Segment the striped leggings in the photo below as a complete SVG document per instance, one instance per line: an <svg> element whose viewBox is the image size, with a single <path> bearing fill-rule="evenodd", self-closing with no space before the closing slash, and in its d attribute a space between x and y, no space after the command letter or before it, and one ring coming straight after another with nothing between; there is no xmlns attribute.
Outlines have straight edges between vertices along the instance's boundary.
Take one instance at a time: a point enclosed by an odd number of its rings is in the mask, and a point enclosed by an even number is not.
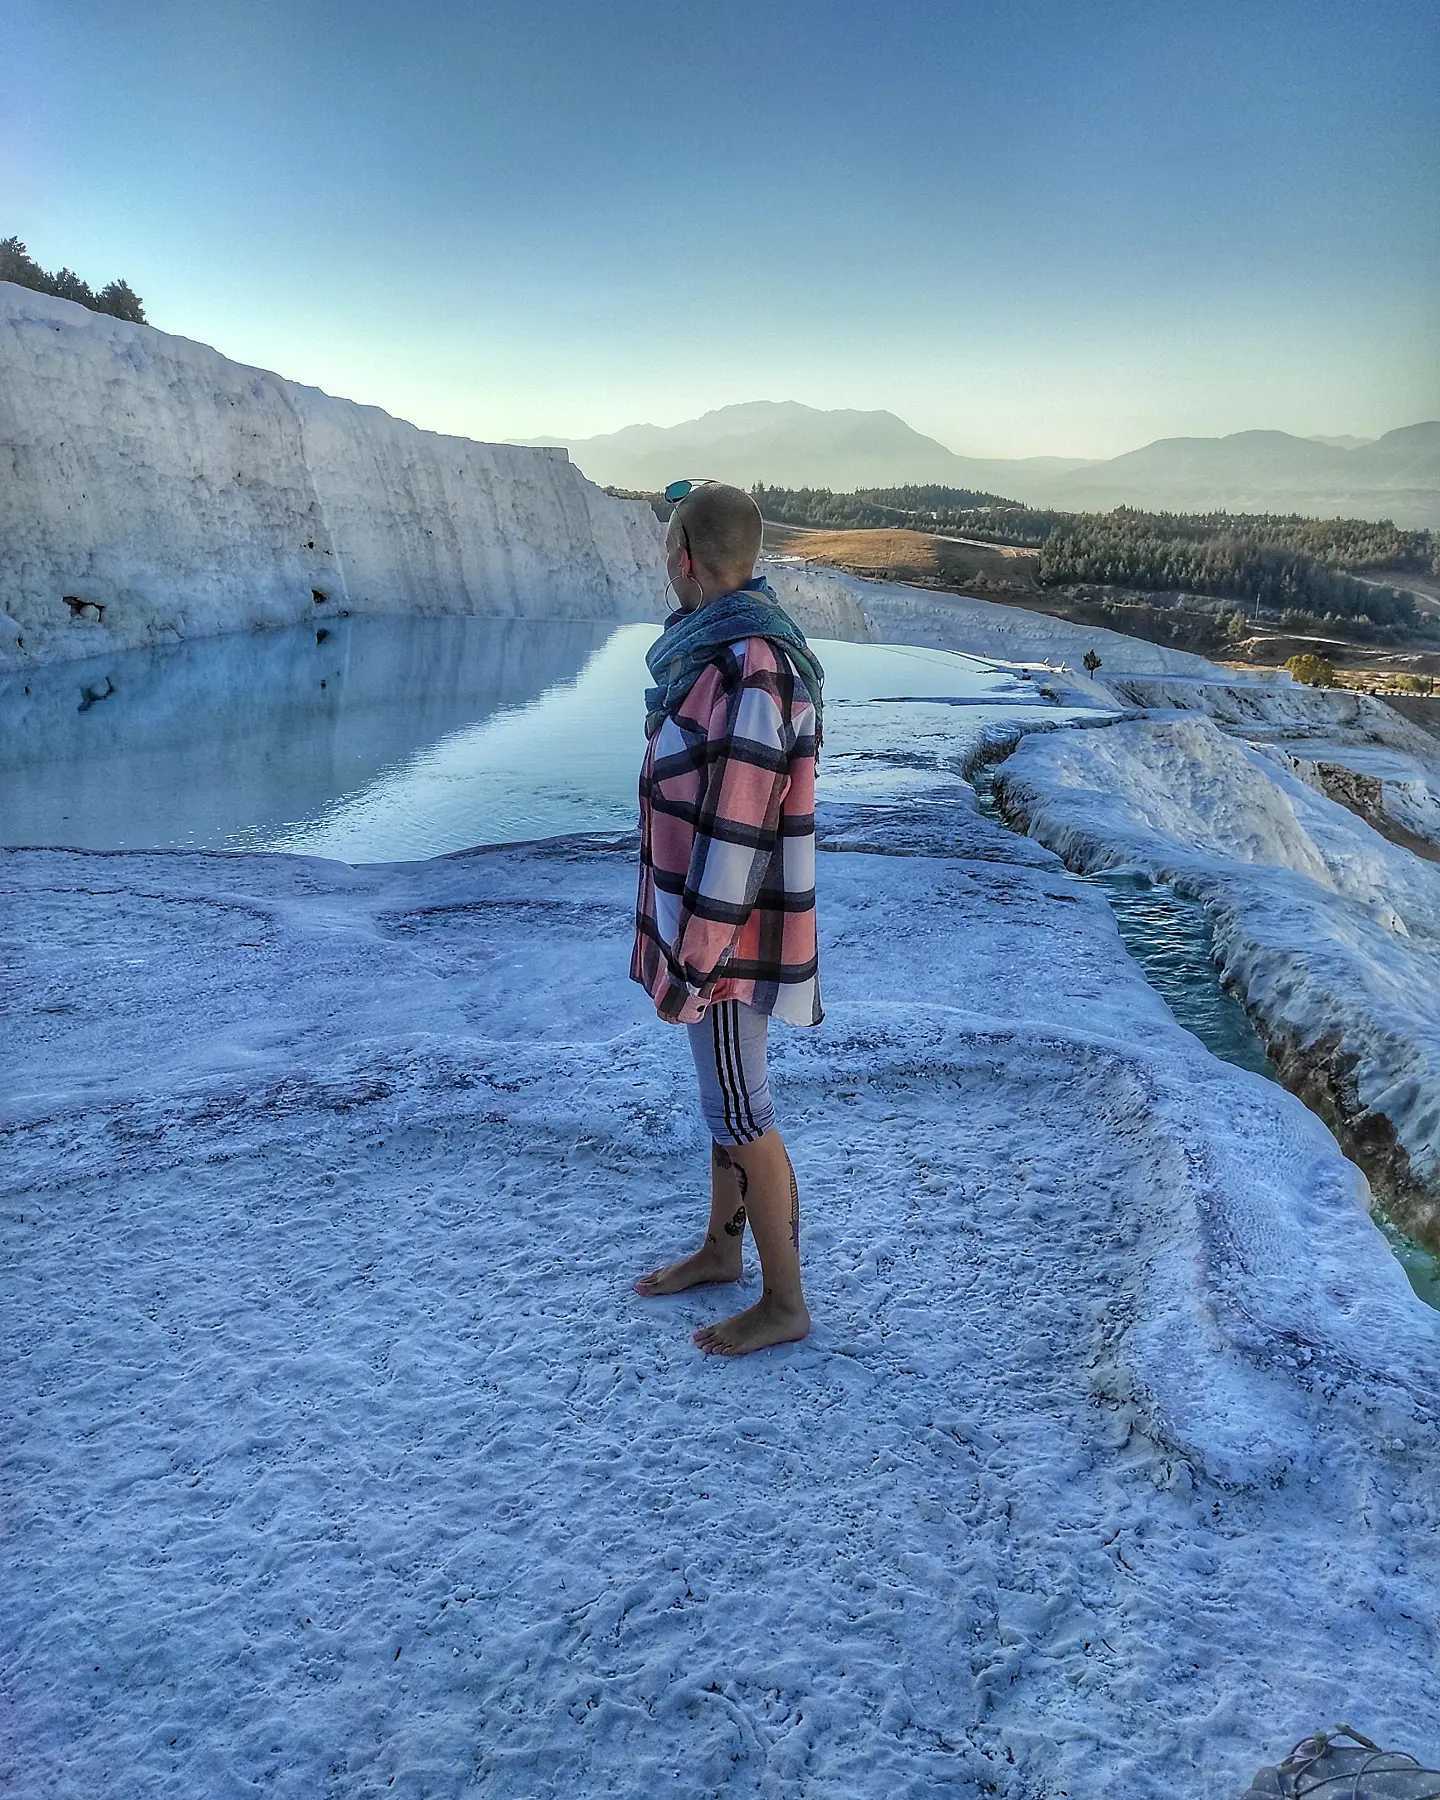
<svg viewBox="0 0 1440 1800"><path fill-rule="evenodd" d="M699 1080L701 1109L713 1139L720 1144L745 1144L760 1138L774 1123L766 1062L768 1015L739 1000L712 1002L701 1021L686 1026Z"/></svg>

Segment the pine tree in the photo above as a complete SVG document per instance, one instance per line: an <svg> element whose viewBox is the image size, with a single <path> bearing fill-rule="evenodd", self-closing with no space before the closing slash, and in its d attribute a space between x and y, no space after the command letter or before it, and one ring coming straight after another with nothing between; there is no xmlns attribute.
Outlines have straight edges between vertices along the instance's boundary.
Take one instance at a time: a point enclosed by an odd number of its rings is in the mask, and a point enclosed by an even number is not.
<svg viewBox="0 0 1440 1800"><path fill-rule="evenodd" d="M43 270L31 258L24 243L16 235L0 241L0 280L12 282L38 291L49 291L46 285L48 278Z"/></svg>
<svg viewBox="0 0 1440 1800"><path fill-rule="evenodd" d="M96 308L96 296L87 283L67 267L63 267L50 278L49 291L58 297L77 302L93 310Z"/></svg>
<svg viewBox="0 0 1440 1800"><path fill-rule="evenodd" d="M111 281L99 294L96 301L97 308L123 320L136 323L145 323L143 304L140 298L122 278Z"/></svg>

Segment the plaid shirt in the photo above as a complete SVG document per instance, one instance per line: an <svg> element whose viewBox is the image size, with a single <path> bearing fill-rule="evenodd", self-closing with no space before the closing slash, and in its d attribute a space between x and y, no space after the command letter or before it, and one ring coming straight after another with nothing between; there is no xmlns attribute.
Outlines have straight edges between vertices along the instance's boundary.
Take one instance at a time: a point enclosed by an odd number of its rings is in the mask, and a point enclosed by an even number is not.
<svg viewBox="0 0 1440 1800"><path fill-rule="evenodd" d="M796 1024L817 1025L823 1016L819 989L814 880L815 708L789 657L766 639L754 635L719 647L673 716L668 716L647 746L639 782L640 860L635 937L629 976L647 989L662 1020L689 1024L701 1019L711 1001L735 998Z"/></svg>

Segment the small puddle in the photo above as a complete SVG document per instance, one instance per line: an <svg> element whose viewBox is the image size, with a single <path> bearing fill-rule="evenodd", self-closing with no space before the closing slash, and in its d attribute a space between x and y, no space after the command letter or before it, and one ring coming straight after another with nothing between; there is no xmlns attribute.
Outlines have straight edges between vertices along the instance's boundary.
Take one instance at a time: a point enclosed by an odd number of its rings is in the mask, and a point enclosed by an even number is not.
<svg viewBox="0 0 1440 1800"><path fill-rule="evenodd" d="M1160 994L1179 1024L1199 1038L1215 1056L1282 1085L1279 1076L1241 1003L1222 988L1211 954L1211 932L1203 908L1168 889L1135 876L1106 873L1087 874L1071 870L1072 875L1104 890L1126 948L1152 987ZM1370 1215L1401 1264L1418 1298L1440 1310L1440 1259L1397 1228L1378 1207ZM978 770L970 777L983 815L1013 831L994 798L994 766Z"/></svg>

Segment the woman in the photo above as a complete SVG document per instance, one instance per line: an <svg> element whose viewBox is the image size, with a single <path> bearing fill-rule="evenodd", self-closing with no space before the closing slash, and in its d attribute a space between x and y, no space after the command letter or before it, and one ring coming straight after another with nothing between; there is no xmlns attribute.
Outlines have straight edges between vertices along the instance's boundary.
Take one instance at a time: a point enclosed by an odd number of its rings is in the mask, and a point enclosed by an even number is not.
<svg viewBox="0 0 1440 1800"><path fill-rule="evenodd" d="M667 571L680 603L646 658L657 685L647 691L647 748L639 785L641 846L635 939L629 974L649 992L661 1019L687 1026L711 1148L711 1215L701 1249L636 1281L643 1296L672 1293L700 1283L738 1281L747 1216L760 1255L764 1290L755 1305L693 1335L702 1351L734 1355L805 1337L811 1325L800 1276L798 1191L792 1164L775 1123L765 1065L769 1016L806 1026L821 1022L815 907L814 783L820 737L823 672L801 633L754 570L764 528L756 503L740 489L714 482L678 482L665 492L676 504L666 538Z"/></svg>

